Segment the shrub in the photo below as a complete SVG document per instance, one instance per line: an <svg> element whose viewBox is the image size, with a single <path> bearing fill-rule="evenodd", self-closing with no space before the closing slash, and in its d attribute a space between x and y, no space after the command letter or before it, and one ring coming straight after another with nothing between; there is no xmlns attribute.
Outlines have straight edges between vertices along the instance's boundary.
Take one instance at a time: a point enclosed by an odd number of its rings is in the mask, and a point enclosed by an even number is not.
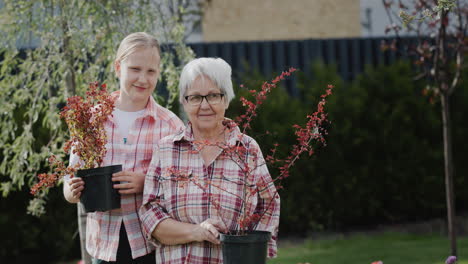
<svg viewBox="0 0 468 264"><path fill-rule="evenodd" d="M291 132L283 123L297 123L317 99L321 88L328 83L335 84L334 95L327 104L331 123L327 140L328 146L310 160L301 160L291 172L292 179L284 182L286 191L280 192L282 200L280 233L324 230L340 230L359 227L369 227L385 223L396 223L445 216L445 199L441 126L441 115L438 107L423 95L424 80L414 81L411 66L406 62L398 62L393 65L366 69L364 73L346 85L338 76L335 67L315 64L311 71L301 74L297 84L301 95L294 99L283 89L276 90L262 107L259 113L260 118L252 124L252 136L258 140L260 146L268 146L275 141L288 146L294 139L288 136ZM467 169L462 155L467 149L462 136L468 132L463 123L463 116L468 116L466 89L459 89L453 103L454 149L456 171L455 176L457 203L459 212L467 210L468 193L463 186ZM257 72L245 74L240 78L247 87L262 85L254 81L265 79ZM239 103L233 101L228 112L229 116L235 116L239 109ZM274 137L254 133L269 130ZM247 91L239 90L237 96L243 95Z"/></svg>

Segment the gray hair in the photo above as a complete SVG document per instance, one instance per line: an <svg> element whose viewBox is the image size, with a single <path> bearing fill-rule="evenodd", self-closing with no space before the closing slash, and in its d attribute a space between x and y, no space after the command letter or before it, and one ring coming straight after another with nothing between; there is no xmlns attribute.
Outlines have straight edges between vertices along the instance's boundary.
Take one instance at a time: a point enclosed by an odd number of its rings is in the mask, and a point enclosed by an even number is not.
<svg viewBox="0 0 468 264"><path fill-rule="evenodd" d="M235 96L233 89L231 77L232 70L230 65L227 62L220 58L198 58L191 61L185 65L182 71L179 83L179 100L181 104L182 104L187 91L192 84L198 76L205 76L215 83L224 95L225 100L228 104Z"/></svg>

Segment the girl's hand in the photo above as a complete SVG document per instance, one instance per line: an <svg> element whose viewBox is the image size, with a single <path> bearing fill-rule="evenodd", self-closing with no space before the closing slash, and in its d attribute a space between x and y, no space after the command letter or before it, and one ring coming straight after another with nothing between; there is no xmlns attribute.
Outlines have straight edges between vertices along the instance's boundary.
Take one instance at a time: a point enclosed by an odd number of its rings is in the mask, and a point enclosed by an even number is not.
<svg viewBox="0 0 468 264"><path fill-rule="evenodd" d="M84 188L84 182L81 178L77 177L73 177L67 182L70 188L71 193L74 200L79 200L81 196L81 194Z"/></svg>
<svg viewBox="0 0 468 264"><path fill-rule="evenodd" d="M126 171L119 171L121 172L114 173L112 179L112 181L116 182L116 181L121 183L115 184L113 186L114 188L118 190L120 194L127 194L142 193L145 179L145 174L141 173Z"/></svg>

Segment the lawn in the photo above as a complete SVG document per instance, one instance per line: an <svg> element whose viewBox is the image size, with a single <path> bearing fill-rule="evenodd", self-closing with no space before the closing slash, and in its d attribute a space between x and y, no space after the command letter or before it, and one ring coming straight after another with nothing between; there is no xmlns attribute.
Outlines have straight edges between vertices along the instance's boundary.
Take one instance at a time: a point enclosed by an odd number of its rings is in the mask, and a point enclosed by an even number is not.
<svg viewBox="0 0 468 264"><path fill-rule="evenodd" d="M439 235L417 235L397 233L382 233L384 234L362 235L357 235L349 237L336 239L315 240L309 240L304 243L293 245L286 243L280 244L277 258L268 261L268 264L294 264L307 262L313 264L369 264L374 261L381 260L385 264L402 264L406 263L415 264L444 264L449 252L449 242L447 238ZM457 240L459 260L456 264L468 264L468 237L462 237Z"/></svg>

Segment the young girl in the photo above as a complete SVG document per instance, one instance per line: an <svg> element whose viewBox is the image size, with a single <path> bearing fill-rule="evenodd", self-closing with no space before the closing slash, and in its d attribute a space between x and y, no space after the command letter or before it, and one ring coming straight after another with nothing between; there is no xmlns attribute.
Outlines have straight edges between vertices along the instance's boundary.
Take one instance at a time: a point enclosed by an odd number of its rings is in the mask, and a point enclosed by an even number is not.
<svg viewBox="0 0 468 264"><path fill-rule="evenodd" d="M143 235L137 209L141 206L144 180L152 155L153 148L162 137L174 133L183 128L183 123L175 114L157 104L152 96L160 73L160 48L157 40L149 34L142 32L137 32L129 35L120 43L114 65L119 82L120 90L111 94L115 99L115 109L112 115L105 124L108 142L106 143L107 153L101 166L122 164L123 170L113 175L113 181L120 182L114 185L121 195L121 208L109 211L88 213L87 217L86 240L86 249L93 259L93 263L155 263L154 249ZM64 186L64 197L71 203L76 203L80 201L81 192L86 188L82 179L75 177L67 180ZM73 154L70 158L71 164L79 163L79 157Z"/></svg>

